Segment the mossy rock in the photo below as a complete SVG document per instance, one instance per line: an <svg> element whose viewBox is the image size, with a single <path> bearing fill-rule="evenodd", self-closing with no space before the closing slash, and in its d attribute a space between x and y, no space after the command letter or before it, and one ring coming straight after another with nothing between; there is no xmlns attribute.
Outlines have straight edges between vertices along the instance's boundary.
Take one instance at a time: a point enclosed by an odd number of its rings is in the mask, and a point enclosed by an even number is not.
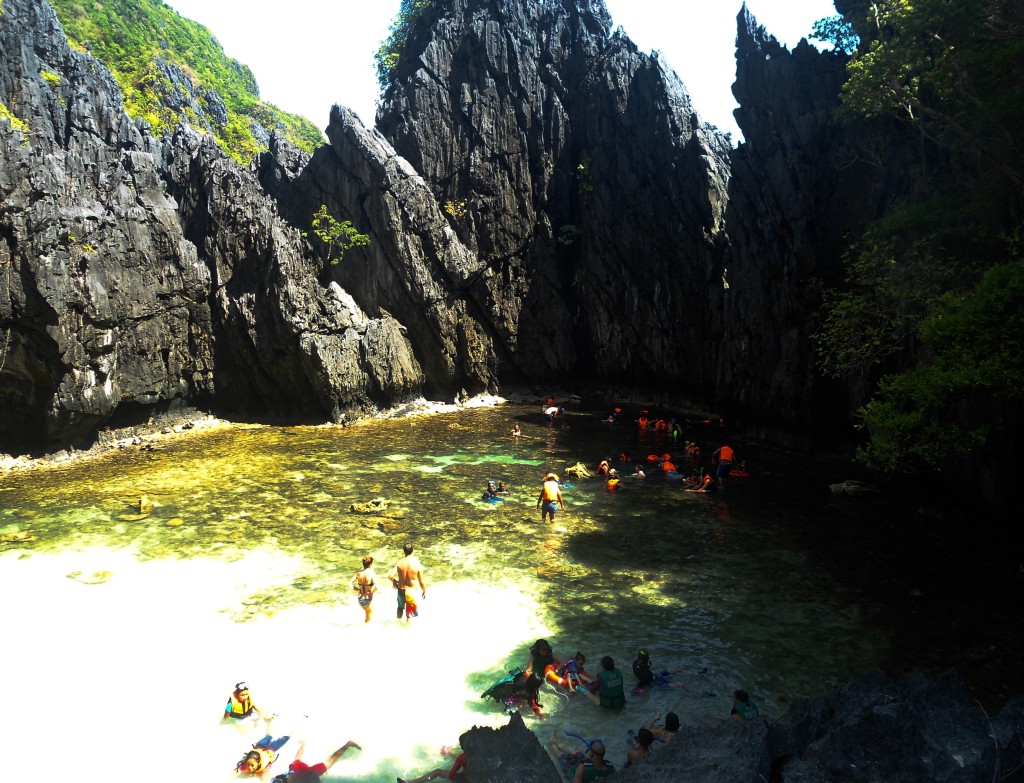
<svg viewBox="0 0 1024 783"><path fill-rule="evenodd" d="M383 498L376 498L365 503L353 503L350 507L350 511L355 513L374 514L378 514L389 509L390 501Z"/></svg>

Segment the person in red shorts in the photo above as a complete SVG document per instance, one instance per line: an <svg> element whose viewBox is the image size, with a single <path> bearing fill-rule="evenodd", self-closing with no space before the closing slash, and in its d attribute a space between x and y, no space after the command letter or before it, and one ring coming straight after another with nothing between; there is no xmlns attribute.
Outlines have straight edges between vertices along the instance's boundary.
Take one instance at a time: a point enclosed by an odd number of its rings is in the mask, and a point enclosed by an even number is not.
<svg viewBox="0 0 1024 783"><path fill-rule="evenodd" d="M289 766L288 772L277 776L272 779L271 783L312 783L319 780L349 748L361 749L361 745L350 740L337 750L325 761L310 766L300 759L305 748L305 743L301 744L294 759Z"/></svg>

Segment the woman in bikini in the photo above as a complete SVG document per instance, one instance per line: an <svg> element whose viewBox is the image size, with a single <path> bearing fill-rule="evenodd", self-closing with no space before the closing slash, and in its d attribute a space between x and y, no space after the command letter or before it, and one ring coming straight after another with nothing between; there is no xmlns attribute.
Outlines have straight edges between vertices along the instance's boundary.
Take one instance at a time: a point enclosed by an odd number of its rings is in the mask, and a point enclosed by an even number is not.
<svg viewBox="0 0 1024 783"><path fill-rule="evenodd" d="M375 582L376 576L372 568L374 560L372 556L364 556L362 560L363 569L355 573L351 583L352 587L358 591L358 602L365 612L365 622L370 622L372 615L372 598L377 589Z"/></svg>

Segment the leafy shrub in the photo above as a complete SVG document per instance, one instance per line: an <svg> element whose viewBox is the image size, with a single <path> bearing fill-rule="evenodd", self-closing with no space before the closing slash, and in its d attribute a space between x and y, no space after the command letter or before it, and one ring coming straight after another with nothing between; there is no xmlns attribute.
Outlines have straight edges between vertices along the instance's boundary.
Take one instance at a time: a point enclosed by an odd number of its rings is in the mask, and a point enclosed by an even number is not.
<svg viewBox="0 0 1024 783"><path fill-rule="evenodd" d="M379 84L382 91L387 89L393 80L394 74L400 60L401 53L407 43L409 34L413 25L423 9L429 6L429 0L401 0L400 9L389 29L389 35L380 45L375 55L376 68Z"/></svg>

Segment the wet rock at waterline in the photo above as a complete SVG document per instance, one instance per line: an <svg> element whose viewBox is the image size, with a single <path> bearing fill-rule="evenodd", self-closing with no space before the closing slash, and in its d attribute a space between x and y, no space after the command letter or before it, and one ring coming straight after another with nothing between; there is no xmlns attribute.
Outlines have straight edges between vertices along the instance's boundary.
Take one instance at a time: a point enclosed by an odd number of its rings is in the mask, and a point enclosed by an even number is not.
<svg viewBox="0 0 1024 783"><path fill-rule="evenodd" d="M713 720L717 728L684 726L673 740L640 763L614 775L621 783L756 783L820 783L830 781L905 783L986 783L1021 779L1024 768L1024 696L1013 699L998 716L988 717L973 700L961 677L952 671L933 676L913 675L893 681L877 674L857 677L823 698L797 700L781 718L750 721ZM526 729L518 713L500 730L475 728L460 738L475 779L494 783L559 780L537 737Z"/></svg>

